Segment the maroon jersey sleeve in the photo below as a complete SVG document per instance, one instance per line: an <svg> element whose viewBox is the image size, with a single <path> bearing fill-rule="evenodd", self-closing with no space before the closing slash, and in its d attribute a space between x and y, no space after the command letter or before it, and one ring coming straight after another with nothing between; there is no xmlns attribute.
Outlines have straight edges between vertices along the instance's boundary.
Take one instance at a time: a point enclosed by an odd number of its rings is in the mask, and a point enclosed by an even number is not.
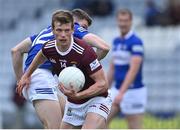
<svg viewBox="0 0 180 130"><path fill-rule="evenodd" d="M87 73L88 74L90 75L96 72L102 68L101 64L100 63L97 58L97 56L93 49L91 48L93 47L90 47L86 48L84 55L81 62L83 65L83 66Z"/></svg>
<svg viewBox="0 0 180 130"><path fill-rule="evenodd" d="M45 43L44 44L42 47L42 49L41 49L44 56L48 59L48 58L52 53L52 51L53 53L55 48L55 44L54 40L50 41L49 41Z"/></svg>
<svg viewBox="0 0 180 130"><path fill-rule="evenodd" d="M47 53L46 52L48 51L46 51L45 47L47 43L45 43L42 48L41 51L42 49L42 53L47 59Z"/></svg>

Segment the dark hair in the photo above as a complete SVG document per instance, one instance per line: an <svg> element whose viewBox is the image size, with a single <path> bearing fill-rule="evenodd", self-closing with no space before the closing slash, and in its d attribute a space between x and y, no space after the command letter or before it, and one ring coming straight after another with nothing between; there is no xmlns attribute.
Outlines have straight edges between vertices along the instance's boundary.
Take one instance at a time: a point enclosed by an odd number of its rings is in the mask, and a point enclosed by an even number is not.
<svg viewBox="0 0 180 130"><path fill-rule="evenodd" d="M58 10L54 12L52 16L52 24L51 22L53 30L54 28L54 23L56 22L60 22L62 24L71 23L72 24L72 28L74 28L74 23L73 16L71 12L66 10Z"/></svg>
<svg viewBox="0 0 180 130"><path fill-rule="evenodd" d="M116 15L117 17L121 14L122 15L126 15L127 13L132 21L133 17L132 12L128 9L119 9Z"/></svg>
<svg viewBox="0 0 180 130"><path fill-rule="evenodd" d="M77 8L78 9L73 9L72 12L73 16L78 19L81 20L85 19L86 20L87 20L89 27L92 23L92 19L86 12L81 9Z"/></svg>

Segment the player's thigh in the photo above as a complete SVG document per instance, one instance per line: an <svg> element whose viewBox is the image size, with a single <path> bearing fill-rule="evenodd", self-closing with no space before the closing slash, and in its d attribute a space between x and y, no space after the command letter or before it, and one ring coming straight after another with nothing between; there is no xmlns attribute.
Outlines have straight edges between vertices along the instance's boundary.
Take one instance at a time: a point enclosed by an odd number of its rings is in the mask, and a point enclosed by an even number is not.
<svg viewBox="0 0 180 130"><path fill-rule="evenodd" d="M54 100L37 100L33 101L33 104L35 109L37 113L37 114L44 125L45 126L48 128L59 128L60 124L62 120L62 116L60 108L59 102Z"/></svg>
<svg viewBox="0 0 180 130"><path fill-rule="evenodd" d="M62 121L60 128L61 129L81 129L82 126L75 126L73 125Z"/></svg>
<svg viewBox="0 0 180 130"><path fill-rule="evenodd" d="M138 129L142 128L143 122L143 115L145 114L141 113L138 113L140 114L126 114L125 117L127 121L128 125L128 128L133 129Z"/></svg>
<svg viewBox="0 0 180 130"><path fill-rule="evenodd" d="M103 129L107 127L106 125L108 116L110 112L112 104L112 101L109 95L105 98L106 97L96 97L91 100L92 101L88 103L87 110L88 108L86 116L85 121L82 128L85 129L90 129L88 128L95 129Z"/></svg>
<svg viewBox="0 0 180 130"><path fill-rule="evenodd" d="M120 108L119 105L113 104L112 104L110 112L109 116L108 114L107 123L109 124L114 117L120 112Z"/></svg>
<svg viewBox="0 0 180 130"><path fill-rule="evenodd" d="M85 121L82 127L82 129L104 129L106 126L106 119L102 116L96 113L90 112L88 113L87 113Z"/></svg>
<svg viewBox="0 0 180 130"><path fill-rule="evenodd" d="M143 115L145 111L146 106L147 96L146 88L144 87L142 88L132 90L128 90L124 97L123 98L121 105L122 114L123 113L124 113L126 117L129 129L130 128L142 128L143 120L142 122L143 118Z"/></svg>
<svg viewBox="0 0 180 130"><path fill-rule="evenodd" d="M65 106L66 102L66 98L62 95L58 94L59 105L60 105L61 110L61 114L64 115Z"/></svg>

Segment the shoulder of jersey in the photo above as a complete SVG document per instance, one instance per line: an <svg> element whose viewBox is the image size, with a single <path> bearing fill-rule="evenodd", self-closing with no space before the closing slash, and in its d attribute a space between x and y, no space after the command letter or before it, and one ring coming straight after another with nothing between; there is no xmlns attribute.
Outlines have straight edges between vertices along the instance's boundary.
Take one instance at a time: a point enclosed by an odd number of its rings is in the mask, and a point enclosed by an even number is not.
<svg viewBox="0 0 180 130"><path fill-rule="evenodd" d="M118 36L114 38L113 41L114 42L116 42L120 40L120 36L119 38Z"/></svg>
<svg viewBox="0 0 180 130"><path fill-rule="evenodd" d="M47 42L46 42L44 46L45 49L51 48L55 47L55 40L51 40Z"/></svg>
<svg viewBox="0 0 180 130"><path fill-rule="evenodd" d="M112 42L113 45L118 44L120 41L120 37L115 37Z"/></svg>
<svg viewBox="0 0 180 130"><path fill-rule="evenodd" d="M131 43L143 43L141 39L141 38L134 34L131 40L134 41Z"/></svg>
<svg viewBox="0 0 180 130"><path fill-rule="evenodd" d="M78 53L81 54L83 54L86 49L87 48L88 48L87 42L86 44L83 40L76 38L75 37L74 42L72 48L74 50Z"/></svg>

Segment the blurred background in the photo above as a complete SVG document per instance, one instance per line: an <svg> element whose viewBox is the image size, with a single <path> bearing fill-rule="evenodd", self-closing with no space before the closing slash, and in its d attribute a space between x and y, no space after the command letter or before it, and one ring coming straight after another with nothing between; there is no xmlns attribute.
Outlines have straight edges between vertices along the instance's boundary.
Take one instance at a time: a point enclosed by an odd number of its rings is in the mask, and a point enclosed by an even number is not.
<svg viewBox="0 0 180 130"><path fill-rule="evenodd" d="M133 27L135 31L143 40L145 48L145 60L143 73L144 75L144 81L148 89L148 101L147 110L144 121L144 128L180 128L180 51L180 0L30 0L32 1L24 0L0 0L0 64L1 62L0 72L0 128L42 128L42 127L34 112L33 107L15 94L15 85L16 83L11 60L11 48L30 35L35 34L39 32L50 24L52 12L58 9L67 9L80 8L86 10L93 18L93 23L90 29L90 31L100 36L110 44L111 44L114 37L119 35L119 34L116 24L115 14L118 9L123 8L127 8L131 10L134 16ZM126 128L126 125L123 119L123 115L119 114L115 120L110 125L111 128ZM102 62L106 72L111 55L111 51L104 60Z"/></svg>

